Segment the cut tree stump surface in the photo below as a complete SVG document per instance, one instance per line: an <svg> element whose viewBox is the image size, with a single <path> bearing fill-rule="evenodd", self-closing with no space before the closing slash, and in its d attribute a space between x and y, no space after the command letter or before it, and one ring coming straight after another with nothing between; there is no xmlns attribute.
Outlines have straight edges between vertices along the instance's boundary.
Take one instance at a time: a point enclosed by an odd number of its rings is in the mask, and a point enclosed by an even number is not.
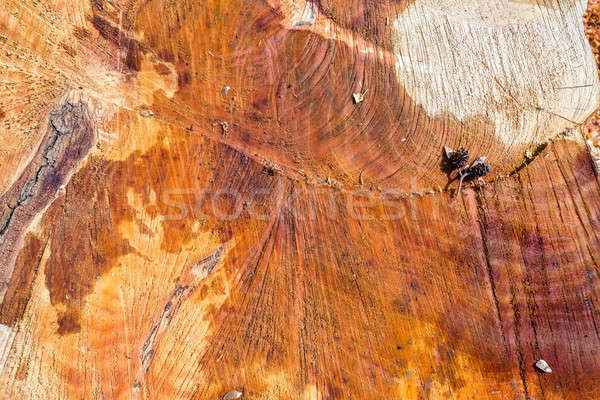
<svg viewBox="0 0 600 400"><path fill-rule="evenodd" d="M340 399L600 399L600 194L597 119L588 120L600 103L600 86L596 64L599 5L592 1L582 23L586 2L579 0L514 1L502 0L228 0L68 0L0 0L0 399ZM472 161L485 156L492 173L457 190L456 171L448 176L444 163L444 148L468 147ZM553 372L543 374L534 366L542 358Z"/></svg>

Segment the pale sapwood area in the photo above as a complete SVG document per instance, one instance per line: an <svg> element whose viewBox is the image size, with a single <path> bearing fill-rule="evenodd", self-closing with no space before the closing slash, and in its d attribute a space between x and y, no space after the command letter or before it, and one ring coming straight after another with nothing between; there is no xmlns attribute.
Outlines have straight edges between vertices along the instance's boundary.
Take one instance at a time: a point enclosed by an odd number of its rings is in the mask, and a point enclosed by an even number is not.
<svg viewBox="0 0 600 400"><path fill-rule="evenodd" d="M588 119L599 106L600 88L595 58L600 41L600 5L579 0L0 0L0 399L586 399L600 398L600 333L597 327L600 280L600 195L597 119ZM466 179L459 194L457 172L447 170L444 148L468 148L470 162L483 156L491 171L480 179Z"/></svg>

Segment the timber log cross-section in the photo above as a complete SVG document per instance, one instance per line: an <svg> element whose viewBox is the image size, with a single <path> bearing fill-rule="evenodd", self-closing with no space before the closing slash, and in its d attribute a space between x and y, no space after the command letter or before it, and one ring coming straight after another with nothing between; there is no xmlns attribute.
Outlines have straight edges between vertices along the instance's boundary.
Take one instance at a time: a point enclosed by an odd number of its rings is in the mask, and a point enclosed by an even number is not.
<svg viewBox="0 0 600 400"><path fill-rule="evenodd" d="M0 400L205 399L319 400L436 399L600 399L600 113L600 84L596 62L600 40L600 1L569 0L0 0Z"/></svg>

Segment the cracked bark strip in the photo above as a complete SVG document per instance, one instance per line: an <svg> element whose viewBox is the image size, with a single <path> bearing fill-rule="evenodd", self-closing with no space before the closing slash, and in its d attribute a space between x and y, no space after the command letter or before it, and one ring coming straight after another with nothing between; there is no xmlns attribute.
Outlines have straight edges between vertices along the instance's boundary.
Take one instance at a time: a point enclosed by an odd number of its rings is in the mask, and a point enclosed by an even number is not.
<svg viewBox="0 0 600 400"><path fill-rule="evenodd" d="M72 103L66 101L51 111L46 135L42 141L35 155L19 177L4 195L0 196L0 301L2 301L12 274L16 257L21 246L23 235L34 218L53 201L59 188L66 183L71 175L93 146L95 139L95 129L86 104L82 102Z"/></svg>
<svg viewBox="0 0 600 400"><path fill-rule="evenodd" d="M212 254L192 265L183 276L180 283L177 285L166 304L159 320L153 327L143 345L140 356L140 365L137 372L134 387L141 388L144 377L149 368L161 338L184 301L188 299L201 282L211 274L219 262L221 258L224 248L221 246L212 253Z"/></svg>

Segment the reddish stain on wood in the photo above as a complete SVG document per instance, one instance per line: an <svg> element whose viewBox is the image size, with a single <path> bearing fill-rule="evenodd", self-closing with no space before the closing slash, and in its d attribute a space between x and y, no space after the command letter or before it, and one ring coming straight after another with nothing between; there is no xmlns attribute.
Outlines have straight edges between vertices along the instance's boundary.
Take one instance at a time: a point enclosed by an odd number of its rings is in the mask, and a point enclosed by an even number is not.
<svg viewBox="0 0 600 400"><path fill-rule="evenodd" d="M140 71L141 65L142 50L138 41L129 37L128 33L121 30L118 26L114 26L111 22L98 15L94 15L92 19L92 24L98 31L100 35L113 44L116 48L125 50L125 56L123 60L125 66L130 70L136 72Z"/></svg>
<svg viewBox="0 0 600 400"><path fill-rule="evenodd" d="M41 239L34 234L28 234L25 239L23 246L16 261L15 270L9 284L0 309L0 323L11 327L23 317L27 305L30 299L33 281L38 271L44 250L45 245Z"/></svg>
<svg viewBox="0 0 600 400"><path fill-rule="evenodd" d="M71 313L65 313L58 318L58 326L57 333L60 335L65 335L74 333L79 332L81 328L78 320L78 316Z"/></svg>

